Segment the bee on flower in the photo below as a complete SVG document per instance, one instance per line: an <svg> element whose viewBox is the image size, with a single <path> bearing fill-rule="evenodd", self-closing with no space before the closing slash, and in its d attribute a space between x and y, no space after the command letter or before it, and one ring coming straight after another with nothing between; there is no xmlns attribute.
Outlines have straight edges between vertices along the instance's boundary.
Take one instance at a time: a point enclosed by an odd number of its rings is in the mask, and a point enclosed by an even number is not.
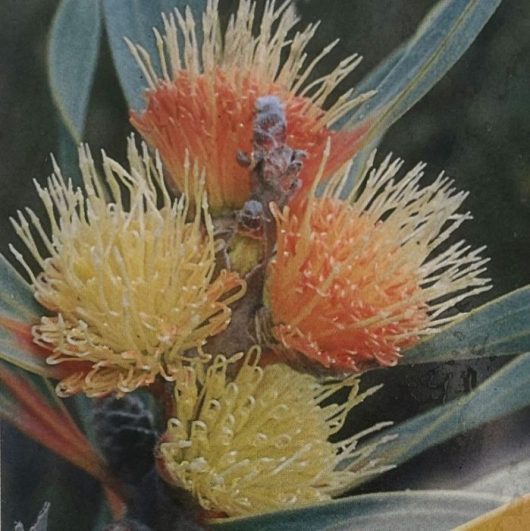
<svg viewBox="0 0 530 531"><path fill-rule="evenodd" d="M266 0L260 21L253 0L241 0L224 33L219 25L218 0L208 0L200 23L187 11L162 16L163 30L155 30L157 58L128 40L128 45L146 80L145 108L131 110L130 121L146 142L140 148L129 138L127 169L103 153L99 172L86 145L79 147L82 186L64 179L57 163L45 186L35 184L48 218L41 221L31 209L18 212L12 223L25 248L11 250L29 278L31 292L40 306L40 314L1 316L0 323L19 350L9 359L39 372L45 362L62 370L42 374L59 379L55 393L64 398L79 392L94 398L92 424L96 449L78 434L66 410L47 416L35 389L7 371L0 371L0 378L24 407L5 411L28 433L101 481L116 517L109 528L177 528L183 521L199 527L208 517L253 515L331 500L359 483L359 478L392 469L393 449L380 461L372 452L393 435L359 444L360 440L391 424L385 421L354 434L342 435L352 409L382 386L361 391L360 375L365 369L395 366L410 347L461 317L457 304L490 288L482 250L455 238L457 229L472 216L460 208L466 197L443 173L428 184L423 183L424 163L402 174L403 161L389 157L375 165L375 154L354 158L378 131L376 118L348 122L350 112L374 93L356 96L353 88L334 100L332 93L360 62L358 54L348 57L324 77L311 81L316 68L337 42L332 43L310 60L307 52L318 23L299 30L293 1ZM152 392L147 401L137 390L142 387ZM12 271L22 289L29 287Z"/></svg>
<svg viewBox="0 0 530 531"><path fill-rule="evenodd" d="M350 160L357 150L364 127L334 132L331 127L371 94L352 98L353 89L345 93L331 106L325 107L331 92L361 62L358 54L348 57L326 76L313 82L307 82L315 67L339 41L330 44L312 62L308 59L306 49L316 30L316 23L291 35L298 20L291 2L267 1L259 26L259 35L254 35L253 28L257 22L256 4L250 0L242 0L235 15L231 18L225 33L221 33L218 15L218 0L208 0L200 32L203 38L200 45L198 24L188 9L185 14L179 12L163 17L164 32L155 31L159 55L160 75L155 69L156 62L142 47L129 44L148 82L145 110L131 112L131 122L151 146L158 149L169 171L173 186L182 190L182 168L187 152L204 166L206 173L206 186L213 215L219 215L241 207L251 194L251 184L248 172L236 161L236 152L251 152L252 133L257 99L269 95L277 96L283 103L290 128L286 133L286 141L292 147L305 152L306 160L300 175L302 189L308 190L318 168L320 157L328 138L332 138L332 150L327 162L326 174L333 173Z"/></svg>
<svg viewBox="0 0 530 531"><path fill-rule="evenodd" d="M364 133L362 124L334 131L332 125L371 94L355 99L348 92L325 110L330 91L354 68L360 58L353 56L343 62L331 74L307 85L312 69L330 51L328 46L313 62L307 62L305 50L315 31L315 25L293 34L297 19L291 3L266 2L258 36L254 36L255 3L243 0L221 39L216 1L209 1L202 22L203 43L199 47L194 18L189 11L164 17L164 33L155 30L161 75L156 73L153 61L141 46L129 45L148 81L145 110L131 113L132 122L150 144L160 150L175 188L183 187L173 176L179 175L185 146L206 168L206 187L215 215L237 211L235 235L227 239L232 268L246 275L256 266L266 270L254 306L258 332L252 337L268 338L263 345L277 354L278 358L309 370L361 371L373 365L394 366L407 348L456 318L455 303L489 288L489 281L482 277L486 260L480 257L481 249L472 251L464 243L448 244L448 239L469 215L457 212L466 195L454 191L450 180L442 176L429 186L421 186L422 164L398 179L401 162L388 159L377 169L369 166L347 198L342 198L349 162L357 152ZM248 342L222 344L222 352L235 352L248 349ZM316 194L317 185L328 183L324 194ZM235 335L249 336L249 325Z"/></svg>

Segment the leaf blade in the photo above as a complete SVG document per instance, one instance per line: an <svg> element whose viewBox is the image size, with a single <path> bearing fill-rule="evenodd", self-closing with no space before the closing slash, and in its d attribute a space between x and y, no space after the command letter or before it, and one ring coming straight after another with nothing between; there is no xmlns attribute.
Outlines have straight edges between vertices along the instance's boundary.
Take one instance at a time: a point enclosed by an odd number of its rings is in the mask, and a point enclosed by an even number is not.
<svg viewBox="0 0 530 531"><path fill-rule="evenodd" d="M444 0L436 5L422 22L404 50L392 53L388 60L390 71L384 64L378 67L362 84L364 91L376 89L378 93L358 108L351 119L355 122L367 120L370 124L367 141L378 137L406 112L434 86L462 55L471 44L500 4L501 0Z"/></svg>
<svg viewBox="0 0 530 531"><path fill-rule="evenodd" d="M356 466L362 467L366 460L377 459L381 465L398 465L405 462L429 448L482 424L509 414L530 405L530 353L526 353L513 360L467 395L415 417L383 432L383 436L393 439L377 447L370 456L357 462ZM365 482L368 478L360 478L348 487L353 488Z"/></svg>
<svg viewBox="0 0 530 531"><path fill-rule="evenodd" d="M62 0L55 15L49 37L48 58L48 75L52 96L57 107L62 120L76 144L82 140L89 100L99 53L101 27L100 0L94 0L87 2L83 0Z"/></svg>
<svg viewBox="0 0 530 531"><path fill-rule="evenodd" d="M48 381L38 376L30 375L0 362L0 418L8 422L20 431L46 448L100 481L105 491L110 508L116 516L123 514L124 506L118 491L120 486L111 475L102 459L87 437L79 428L64 405L58 398Z"/></svg>
<svg viewBox="0 0 530 531"><path fill-rule="evenodd" d="M415 492L399 492L367 494L314 505L304 508L287 510L251 517L230 519L214 523L213 528L220 531L241 531L251 529L258 531L271 531L279 529L287 529L291 531L315 531L325 529L385 529L399 530L422 529L446 529L467 521L471 518L501 505L506 499L490 495L470 495L470 493L457 491L419 491Z"/></svg>
<svg viewBox="0 0 530 531"><path fill-rule="evenodd" d="M375 90L376 95L345 116L336 124L336 128L351 127L360 123L366 125L361 147L355 156L354 163L343 192L347 194L361 173L365 163L373 149L377 147L387 130L425 95L452 67L470 46L503 0L442 0L430 11L409 41L394 51L364 79L358 85L352 97Z"/></svg>
<svg viewBox="0 0 530 531"><path fill-rule="evenodd" d="M530 491L530 459L519 462L511 463L504 468L499 469L476 480L466 486L466 490L477 492L499 494L503 496L511 497L522 496Z"/></svg>
<svg viewBox="0 0 530 531"><path fill-rule="evenodd" d="M512 531L527 529L530 524L530 495L526 495L516 500L511 501L502 507L495 509L477 517L461 526L459 526L453 531L493 531L507 529L514 530Z"/></svg>
<svg viewBox="0 0 530 531"><path fill-rule="evenodd" d="M155 0L148 2L140 0L104 0L103 9L106 28L114 64L129 108L137 110L141 110L144 104L143 95L147 85L143 75L131 54L124 40L125 36L135 44L142 45L153 59L158 54L152 29L161 26L162 22L161 13L168 13L175 8L182 11L188 6L196 16L200 14L206 5L206 0L196 0L192 2L185 0Z"/></svg>
<svg viewBox="0 0 530 531"><path fill-rule="evenodd" d="M31 326L38 322L44 311L34 298L31 288L4 256L0 254L0 358L12 364L29 371L44 376L52 376L55 371L45 363L46 353L32 342Z"/></svg>
<svg viewBox="0 0 530 531"><path fill-rule="evenodd" d="M458 321L443 329L438 333L404 352L402 363L407 364L438 362L494 356L512 356L522 352L530 351L530 286L526 286L498 298L474 310Z"/></svg>

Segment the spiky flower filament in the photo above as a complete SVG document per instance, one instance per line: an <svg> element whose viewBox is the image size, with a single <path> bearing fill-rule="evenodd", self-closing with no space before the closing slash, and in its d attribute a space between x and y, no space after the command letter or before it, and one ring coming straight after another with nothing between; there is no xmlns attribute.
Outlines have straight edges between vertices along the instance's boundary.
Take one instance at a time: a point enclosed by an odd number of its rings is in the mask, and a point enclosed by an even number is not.
<svg viewBox="0 0 530 531"><path fill-rule="evenodd" d="M235 155L238 150L251 151L252 127L256 98L270 94L280 97L285 106L288 129L287 143L293 148L305 150L308 156L300 176L305 186L309 186L327 139L333 137L333 149L328 161L327 174L332 173L351 158L358 146L361 130L333 132L329 128L370 94L352 99L352 90L345 93L333 105L328 105L330 94L361 60L356 54L345 59L328 75L309 83L308 79L316 66L338 41L329 45L312 61L308 60L306 49L317 28L317 23L293 35L293 28L298 21L290 1L278 5L274 0L266 3L257 36L253 34L256 4L250 0L241 0L237 13L232 17L223 36L219 24L217 0L209 0L202 21L202 45L198 44L196 23L189 9L164 17L164 34L154 31L159 52L160 74L156 71L152 60L142 47L130 46L149 84L146 111L131 114L131 121L148 142L159 150L176 186L182 190L182 168L186 149L205 165L207 178L206 185L212 209L216 212L241 207L250 194L249 172L237 163Z"/></svg>
<svg viewBox="0 0 530 531"><path fill-rule="evenodd" d="M368 446L361 451L355 450L359 438L388 424L382 423L339 442L330 442L330 437L339 431L351 409L378 389L374 388L359 394L359 379L350 378L340 382L319 383L314 377L296 372L281 363L260 368L257 349L251 349L233 377L234 365L242 356L235 356L229 360L219 355L207 370L197 364L185 368L175 384L174 416L170 421L159 448L159 470L168 481L191 492L205 509L223 512L230 516L252 514L307 504L327 499L345 490L358 477L383 470L377 461L364 460L374 446ZM329 399L342 388L350 389L347 399L338 403ZM361 458L369 464L360 466Z"/></svg>
<svg viewBox="0 0 530 531"><path fill-rule="evenodd" d="M272 332L285 350L286 355L312 360L317 365L336 370L357 371L374 364L391 366L397 363L402 350L457 318L454 305L466 298L489 289L489 279L481 277L487 260L480 257L483 248L473 250L463 241L450 244L446 241L470 214L457 212L467 193L454 191L451 180L442 174L430 185L420 186L424 165L418 165L401 178L396 177L402 165L400 160L392 161L389 155L379 168L372 168L369 160L365 176L359 179L347 198L341 199L348 172L330 181L321 197L309 197L305 213L299 217L286 208L281 212L274 208L277 225L277 253L270 267L266 290L274 327Z"/></svg>
<svg viewBox="0 0 530 531"><path fill-rule="evenodd" d="M236 274L223 271L214 279L216 245L213 235L213 228L197 167L186 164L184 170L192 184L179 199L172 199L165 185L160 159L151 159L145 145L140 153L131 138L128 147L129 171L103 154L104 179L99 176L87 146L80 147L80 161L84 190L74 187L71 181L65 182L57 165L45 188L35 184L48 214L51 231L49 236L33 211L19 212L14 227L42 271L36 277L18 251L11 248L30 276L36 298L52 315L43 317L33 330L35 342L53 350L47 361L52 364L77 360L91 363L91 368L74 374L60 382L57 391L65 396L82 390L91 396L128 392L151 383L158 374L171 380L183 351L203 344L208 337L223 331L230 319L230 304L241 296L245 285Z"/></svg>

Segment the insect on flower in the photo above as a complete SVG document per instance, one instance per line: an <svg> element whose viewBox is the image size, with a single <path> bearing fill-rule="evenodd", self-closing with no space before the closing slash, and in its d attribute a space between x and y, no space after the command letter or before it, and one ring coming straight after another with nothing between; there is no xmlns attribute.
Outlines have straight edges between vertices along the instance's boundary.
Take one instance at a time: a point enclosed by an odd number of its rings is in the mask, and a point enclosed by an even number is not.
<svg viewBox="0 0 530 531"><path fill-rule="evenodd" d="M313 368L337 371L361 371L373 365L394 366L405 349L458 317L454 304L491 288L490 280L482 276L488 259L481 257L482 248L472 250L463 240L441 247L470 214L457 212L467 193L454 191L452 181L442 174L430 185L420 186L424 165L419 164L399 179L398 173L403 163L388 156L379 167L373 166L373 156L366 165L365 171L350 193L343 197L348 170L329 181L322 194L317 196L314 191L307 197L305 209L301 214L272 206L277 225L277 251L271 263L266 282L266 299L272 322L272 332L278 342L280 357L295 363L313 364Z"/></svg>
<svg viewBox="0 0 530 531"><path fill-rule="evenodd" d="M357 53L345 59L327 75L312 82L307 81L315 68L338 42L330 44L311 62L307 57L307 48L317 28L317 23L295 33L294 28L299 20L292 2L266 1L261 21L257 19L255 1L242 0L223 34L219 22L217 0L209 0L201 24L194 19L190 11L163 16L164 32L154 30L160 57L152 58L142 46L129 45L148 83L145 94L146 109L131 111L131 121L147 142L160 151L174 187L182 189L182 167L186 151L205 168L207 192L214 217L239 208L251 197L252 182L243 165L251 163L245 156L233 157L238 150L248 153L260 145L269 153L272 144L293 146L308 154L303 168L296 163L301 154L295 152L292 159L282 153L281 159L290 163L293 183L299 178L302 188L308 190L316 173L327 139L332 138L332 151L328 159L325 173L329 176L345 164L357 152L366 128L366 124L352 124L338 132L331 127L372 94L352 97L353 89L347 91L329 106L328 98L337 86L361 62ZM285 131L283 115L287 118L290 130ZM203 37L201 46L197 45L200 29ZM269 161L272 172L277 173L273 161ZM287 197L293 191L287 186L284 191ZM252 30L259 23L259 36ZM254 155L259 159L259 148Z"/></svg>
<svg viewBox="0 0 530 531"><path fill-rule="evenodd" d="M236 229L239 234L255 239L261 239L263 236L263 232L265 217L263 206L261 202L252 199L245 202L243 207L236 215L237 228Z"/></svg>
<svg viewBox="0 0 530 531"><path fill-rule="evenodd" d="M275 96L264 96L256 99L256 106L252 137L253 142L250 156L239 150L237 154L237 160L244 166L248 166L251 170L251 195L254 200L259 199L264 204L267 211L269 202L273 201L282 208L301 185L299 175L303 166L302 160L307 156L303 150L292 149L286 142L287 138L287 122L283 105L280 99Z"/></svg>
<svg viewBox="0 0 530 531"><path fill-rule="evenodd" d="M305 152L291 148L286 142L287 138L288 126L283 103L277 96L268 95L257 98L252 135L252 151L248 154L241 150L236 151L236 159L241 166L247 168L250 174L251 197L236 214L236 230L230 244L230 255L233 266L237 270L247 272L254 266L272 253L274 242L274 219L270 210L271 202L283 207L301 185L299 175L302 169ZM265 240L262 246L251 240Z"/></svg>

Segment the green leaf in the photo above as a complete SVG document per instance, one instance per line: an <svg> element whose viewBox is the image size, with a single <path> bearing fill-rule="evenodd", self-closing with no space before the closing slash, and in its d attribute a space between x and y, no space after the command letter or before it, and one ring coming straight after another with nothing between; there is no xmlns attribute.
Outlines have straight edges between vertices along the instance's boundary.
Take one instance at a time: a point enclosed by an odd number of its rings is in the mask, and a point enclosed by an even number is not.
<svg viewBox="0 0 530 531"><path fill-rule="evenodd" d="M206 5L206 0L201 0L104 0L104 17L110 46L114 62L122 88L130 109L140 110L143 106L143 93L147 86L145 79L124 40L125 36L135 44L139 44L145 48L153 59L158 56L153 31L154 27L160 28L162 24L161 13L169 13L175 8L183 11L188 5L196 16L200 14Z"/></svg>
<svg viewBox="0 0 530 531"><path fill-rule="evenodd" d="M463 523L479 515L502 505L507 500L497 496L471 493L463 491L441 491L415 491L367 494L314 505L304 508L280 511L252 517L234 518L216 522L212 527L219 531L275 531L279 529L293 531L349 530L356 529L407 531L414 529L446 530Z"/></svg>
<svg viewBox="0 0 530 531"><path fill-rule="evenodd" d="M511 500L503 506L488 512L473 519L460 526L456 527L453 531L520 531L529 529L530 517L530 495L528 494L515 500Z"/></svg>
<svg viewBox="0 0 530 531"><path fill-rule="evenodd" d="M78 152L79 144L75 142L70 133L62 121L58 120L57 129L58 146L57 151L58 159L58 163L63 175L75 185L73 186L83 187L83 181L81 172L79 166L79 157Z"/></svg>
<svg viewBox="0 0 530 531"><path fill-rule="evenodd" d="M49 449L110 487L112 483L108 483L111 479L104 463L95 449L84 434L80 430L62 401L58 398L48 379L19 370L0 360L0 418L9 422L20 431Z"/></svg>
<svg viewBox="0 0 530 531"><path fill-rule="evenodd" d="M368 126L363 142L364 148L360 150L356 156L357 161L349 178L346 190L352 186L369 154L380 141L385 132L435 85L464 53L472 43L500 4L501 0L445 0L438 3L422 22L416 32L406 44L393 52L390 56L360 83L354 95L375 90L376 94L337 124L339 127L366 122Z"/></svg>
<svg viewBox="0 0 530 531"><path fill-rule="evenodd" d="M405 364L411 364L427 362L437 362L493 356L514 355L523 352L530 351L530 286L526 286L479 307L468 314L462 319L444 329L437 334L406 351L401 362Z"/></svg>
<svg viewBox="0 0 530 531"><path fill-rule="evenodd" d="M0 358L12 364L37 374L48 376L52 372L45 362L45 356L36 344L32 343L31 326L37 322L44 311L34 298L30 287L3 255L0 255Z"/></svg>
<svg viewBox="0 0 530 531"><path fill-rule="evenodd" d="M466 486L466 490L484 493L489 493L496 494L512 498L524 495L530 492L530 460L526 460L518 463L511 463L507 466L484 476Z"/></svg>
<svg viewBox="0 0 530 531"><path fill-rule="evenodd" d="M100 0L62 0L57 10L50 33L48 55L49 79L52 95L61 117L67 129L76 144L82 139L91 89L99 51L101 31Z"/></svg>
<svg viewBox="0 0 530 531"><path fill-rule="evenodd" d="M6 257L0 254L0 314L1 316L28 322L32 322L36 318L42 313L42 309L35 299L31 287L20 275L6 258Z"/></svg>
<svg viewBox="0 0 530 531"><path fill-rule="evenodd" d="M484 423L491 421L530 405L530 353L521 355L509 363L470 393L458 399L413 418L397 426L384 431L382 435L393 439L379 446L366 458L355 463L361 468L369 461L377 459L381 465L398 465L421 453L425 450ZM360 478L350 486L354 487L366 481L368 478Z"/></svg>

